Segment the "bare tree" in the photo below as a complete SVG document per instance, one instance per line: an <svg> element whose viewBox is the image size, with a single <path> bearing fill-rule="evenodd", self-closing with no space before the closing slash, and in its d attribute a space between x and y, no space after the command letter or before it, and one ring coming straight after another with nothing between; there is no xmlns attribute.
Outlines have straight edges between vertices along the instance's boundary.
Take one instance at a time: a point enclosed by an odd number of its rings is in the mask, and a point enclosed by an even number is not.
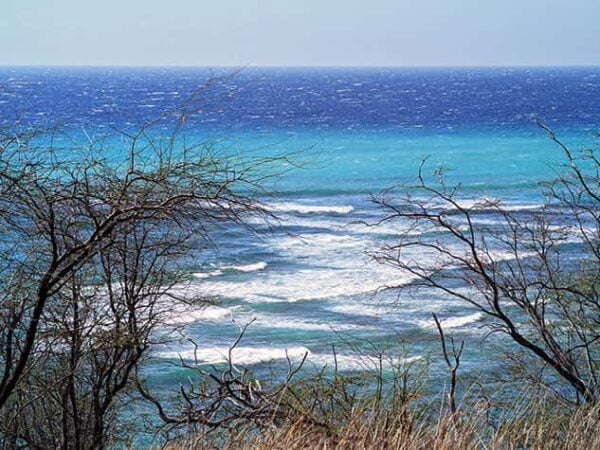
<svg viewBox="0 0 600 450"><path fill-rule="evenodd" d="M426 160L420 167L417 185L398 189L391 189L375 200L387 212L384 221L391 221L421 233L407 233L395 243L377 251L374 256L379 262L393 266L414 279L398 289L435 289L474 308L484 314L492 332L503 332L520 348L541 362L572 389L575 401L596 402L600 397L600 298L599 294L600 262L600 162L592 149L586 149L579 153L572 152L548 128L541 126L563 151L566 161L563 174L542 189L543 206L527 210L513 210L496 199L482 199L466 202L457 186L447 186L441 171L435 170L433 181L425 174ZM577 246L570 252L568 244Z"/></svg>
<svg viewBox="0 0 600 450"><path fill-rule="evenodd" d="M134 372L153 345L161 339L157 331L178 299L167 295L176 280L169 265L177 256L180 237L171 240L162 232L156 233L156 227L144 224L113 242L110 249L104 249L86 269L77 272L46 307L41 319L40 338L44 343L38 353L44 357L42 363L32 367L16 389L17 400L10 402L14 413L5 415L7 423L13 422L19 440L33 447L46 448L87 448L102 447L112 439L117 417L117 403L124 401L120 394L132 387Z"/></svg>
<svg viewBox="0 0 600 450"><path fill-rule="evenodd" d="M240 328L238 337L229 348L221 364L211 364L198 358L197 345L190 339L194 349L192 357L171 362L176 367L186 371L187 381L180 384L176 398L166 399L151 392L139 377L138 388L143 398L152 404L162 422L160 440L168 445L209 448L226 442L233 446L243 446L244 436L266 434L297 425L312 433L331 435L333 444L337 429L361 417L391 428L400 424L407 429L411 429L413 420L412 403L420 397L420 365L415 365L390 349L374 348L376 354L355 348L349 343L362 368L346 372L339 369L337 350L332 345L332 365L307 365L308 352L294 360L288 354L283 363L271 366L273 376L258 378L250 369L235 363L236 350L252 322Z"/></svg>
<svg viewBox="0 0 600 450"><path fill-rule="evenodd" d="M455 414L457 410L456 403L456 392L458 381L458 370L460 366L460 360L464 347L464 342L463 340L457 348L453 336L450 337L450 349L447 343L447 339L437 315L434 312L432 315L437 328L441 344L443 357L448 369L450 376L450 387L448 393L448 407L451 414Z"/></svg>
<svg viewBox="0 0 600 450"><path fill-rule="evenodd" d="M287 356L287 373L269 387L268 380L259 381L248 368L235 365L233 353L242 340L250 322L241 328L238 337L229 348L224 369L202 363L197 356L197 344L190 340L194 348L194 357L191 362L181 358L176 365L190 372L189 385L180 385L176 401L166 402L149 391L140 378L136 380L138 391L144 399L154 406L163 424L160 428L167 437L192 433L201 441L208 432L233 430L250 426L260 429L272 428L282 423L297 411L295 407L286 399L294 377L302 368L308 355L306 352L296 364Z"/></svg>
<svg viewBox="0 0 600 450"><path fill-rule="evenodd" d="M156 330L177 305L198 300L173 289L182 279L180 259L189 249L189 238L209 240L212 228L233 223L244 224L249 214L268 215L255 199L266 177L274 175L279 157L244 159L237 153L219 153L209 145L191 140L184 133L187 117L193 113L202 88L185 101L137 129L119 132L119 152L91 139L85 146L73 143L71 136L58 130L3 129L0 138L0 431L5 446L26 445L32 447L99 448L108 444L109 421L115 420L115 407L133 383L133 376L156 337Z"/></svg>

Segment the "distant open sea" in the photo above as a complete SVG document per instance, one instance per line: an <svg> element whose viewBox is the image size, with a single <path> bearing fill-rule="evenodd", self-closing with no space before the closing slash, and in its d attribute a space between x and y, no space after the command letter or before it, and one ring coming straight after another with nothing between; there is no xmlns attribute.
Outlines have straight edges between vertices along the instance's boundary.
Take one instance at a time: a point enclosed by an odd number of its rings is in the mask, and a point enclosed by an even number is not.
<svg viewBox="0 0 600 450"><path fill-rule="evenodd" d="M258 155L291 153L308 164L283 176L271 186L278 194L266 200L283 221L271 229L257 223L258 235L251 236L235 228L215 231L216 250L188 265L198 292L220 297L219 304L200 311L184 312L174 320L186 325L186 331L199 345L197 354L202 362L219 363L238 331L237 325L256 319L234 356L238 363L261 368L289 357L297 358L309 350L309 364L332 363L331 344L338 343L338 366L349 369L362 368L366 361L341 342L350 341L368 353L372 345L397 347L398 340L409 341L406 357L409 361L426 357L437 344L430 312L439 312L445 328L470 341L465 365L494 367L495 361L479 348L484 316L433 292L404 297L377 288L410 282L391 268L375 264L365 253L393 240L402 231L391 224L370 228L360 222L376 222L382 214L370 201L370 195L392 185L415 181L420 158L430 155L431 167L445 166L449 182L460 182L467 201L485 197L502 197L514 211L538 209L542 202L536 183L554 176L552 166L562 155L535 122L540 119L574 148L590 144L600 125L600 68L464 68L456 69L248 68L201 92L202 110L187 122L190 137ZM101 136L109 130L143 122L184 98L209 77L229 74L225 69L189 68L82 68L0 67L0 122L11 123L16 119L33 124L65 123L75 135ZM190 344L176 343L156 351L151 371L157 383L168 385L180 375L168 362L175 358L192 356Z"/></svg>

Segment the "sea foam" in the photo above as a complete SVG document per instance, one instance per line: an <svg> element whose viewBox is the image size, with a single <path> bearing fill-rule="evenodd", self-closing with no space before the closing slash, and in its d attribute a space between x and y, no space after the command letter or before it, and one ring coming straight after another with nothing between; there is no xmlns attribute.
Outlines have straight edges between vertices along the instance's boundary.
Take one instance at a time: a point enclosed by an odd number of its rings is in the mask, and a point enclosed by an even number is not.
<svg viewBox="0 0 600 450"><path fill-rule="evenodd" d="M279 347L251 347L239 346L231 350L231 358L233 363L243 365L251 365L279 359L285 359L298 360L303 358L305 354L311 354L307 347L297 346L287 348ZM215 346L204 348L192 349L181 351L169 351L159 352L157 356L170 359L182 359L190 361L197 361L201 364L218 364L228 362L230 348L226 346Z"/></svg>
<svg viewBox="0 0 600 450"><path fill-rule="evenodd" d="M170 311L165 319L165 323L168 325L182 325L202 321L213 321L233 320L233 309L214 306L198 307L189 307L186 305L181 305L177 307L173 307L172 311Z"/></svg>
<svg viewBox="0 0 600 450"><path fill-rule="evenodd" d="M349 205L313 205L288 202L284 202L280 203L270 203L265 205L265 209L275 212L290 212L303 214L320 213L348 214L354 210L354 207Z"/></svg>
<svg viewBox="0 0 600 450"><path fill-rule="evenodd" d="M306 362L318 367L327 366L332 368L337 364L338 369L347 370L378 370L380 364L384 368L390 368L394 366L413 363L422 359L422 356L398 357L384 357L380 359L378 355L353 353L338 353L334 357L333 353L314 353L304 346L279 347L251 346L239 346L232 349L226 346L214 346L205 348L189 349L181 351L165 351L157 353L156 356L167 359L181 359L191 362L196 362L200 365L207 364L222 364L228 362L229 356L233 365L253 365L271 361L288 359L296 364L306 357Z"/></svg>
<svg viewBox="0 0 600 450"><path fill-rule="evenodd" d="M215 270L207 272L201 272L193 273L192 275L197 278L202 279L222 275L226 271L248 272L252 272L264 270L267 266L267 262L259 262L255 263L241 265L235 265L223 266Z"/></svg>
<svg viewBox="0 0 600 450"><path fill-rule="evenodd" d="M373 263L365 253L379 245L368 237L329 233L307 234L292 236L275 236L267 244L287 259L305 264L286 270L281 269L268 272L260 272L248 280L206 280L201 286L212 295L240 298L250 302L279 301L295 301L347 296L374 292L380 288L407 283L414 279L412 275L400 272L393 267Z"/></svg>
<svg viewBox="0 0 600 450"><path fill-rule="evenodd" d="M458 328L463 327L469 324L480 321L483 317L483 313L479 312L465 316L460 316L448 318L440 320L440 325L443 330ZM425 320L417 321L417 323L420 327L428 329L435 329L436 327L435 321L433 320Z"/></svg>

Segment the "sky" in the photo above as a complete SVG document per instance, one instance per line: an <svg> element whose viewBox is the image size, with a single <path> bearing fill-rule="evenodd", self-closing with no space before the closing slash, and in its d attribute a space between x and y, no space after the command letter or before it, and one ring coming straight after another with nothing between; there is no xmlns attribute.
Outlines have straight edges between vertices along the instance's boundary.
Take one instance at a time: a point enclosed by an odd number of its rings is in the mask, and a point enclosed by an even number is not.
<svg viewBox="0 0 600 450"><path fill-rule="evenodd" d="M559 65L600 65L600 0L210 0L0 0L0 65L114 65L338 66Z"/></svg>

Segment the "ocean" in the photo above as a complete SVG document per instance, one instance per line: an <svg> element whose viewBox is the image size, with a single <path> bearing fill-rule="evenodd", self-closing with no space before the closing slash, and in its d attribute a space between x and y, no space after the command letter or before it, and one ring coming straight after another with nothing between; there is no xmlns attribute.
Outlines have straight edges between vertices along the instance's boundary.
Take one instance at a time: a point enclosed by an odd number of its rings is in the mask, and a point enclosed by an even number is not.
<svg viewBox="0 0 600 450"><path fill-rule="evenodd" d="M256 234L235 227L214 230L214 247L187 261L192 286L198 293L216 299L216 304L200 310L185 311L173 318L198 345L196 355L201 363L220 364L242 325L254 320L234 354L235 363L263 371L309 353L307 364L316 367L333 363L333 345L340 369L354 370L377 365L377 355L386 348L407 363L427 359L439 352L432 312L438 313L445 329L468 342L463 368L494 369L499 363L481 343L487 319L480 313L435 291L405 296L388 287L404 285L412 280L392 267L375 263L369 254L407 231L395 222L370 227L384 216L370 197L391 186L415 183L420 160L428 156L431 169L444 167L448 183L460 183L465 202L486 198L502 198L513 211L531 211L542 206L539 182L553 178L562 153L535 123L541 121L575 149L592 143L600 124L600 68L247 68L239 71L217 68L105 68L0 67L0 122L45 125L62 124L79 138L109 135L112 127L121 128L142 123L187 97L197 86L216 76L220 80L199 93L201 109L187 120L188 137L226 150L259 156L290 154L302 164L269 182L270 195L261 200L281 219L272 224L254 223ZM188 341L175 341L154 351L148 374L157 385L171 386L182 374L171 362L195 355ZM107 151L120 152L120 147L112 141Z"/></svg>

